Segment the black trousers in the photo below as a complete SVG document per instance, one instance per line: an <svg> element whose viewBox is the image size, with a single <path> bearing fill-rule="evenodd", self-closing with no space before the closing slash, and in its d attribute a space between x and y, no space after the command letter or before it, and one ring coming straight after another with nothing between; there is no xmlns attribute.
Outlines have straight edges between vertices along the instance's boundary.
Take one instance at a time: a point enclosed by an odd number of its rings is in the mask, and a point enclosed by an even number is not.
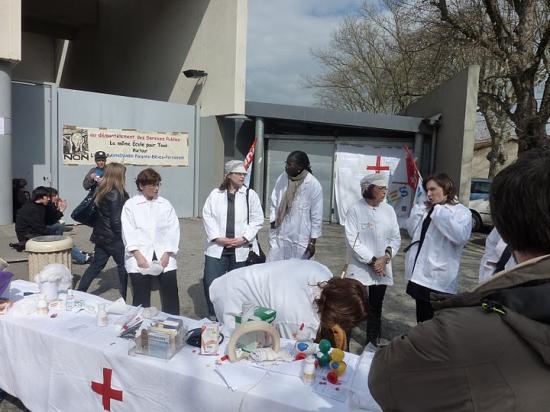
<svg viewBox="0 0 550 412"><path fill-rule="evenodd" d="M125 267L124 255L125 251L122 241L114 243L107 251L104 246L95 245L94 256L89 266L84 273L79 284L78 290L86 292L92 282L103 269L112 255L117 265L119 281L119 291L121 296L126 300L127 285L128 277Z"/></svg>
<svg viewBox="0 0 550 412"><path fill-rule="evenodd" d="M366 331L367 339L367 343L377 344L377 340L381 334L381 323L382 307L387 285L370 285L368 288L369 307L367 317L367 327Z"/></svg>
<svg viewBox="0 0 550 412"><path fill-rule="evenodd" d="M177 270L173 270L161 273L158 277L160 288L160 293L162 308L163 312L175 315L179 315L180 311L179 294L177 282ZM145 308L151 306L150 302L151 298L151 283L154 277L150 275L144 275L140 273L129 273L133 290L133 305L136 306L141 305Z"/></svg>
<svg viewBox="0 0 550 412"><path fill-rule="evenodd" d="M443 292L428 288L424 286L417 284L413 281L409 281L407 285L406 293L415 299L416 303L416 311L417 323L423 322L432 319L434 315L434 310L430 302L430 294L435 293L441 295L450 295Z"/></svg>

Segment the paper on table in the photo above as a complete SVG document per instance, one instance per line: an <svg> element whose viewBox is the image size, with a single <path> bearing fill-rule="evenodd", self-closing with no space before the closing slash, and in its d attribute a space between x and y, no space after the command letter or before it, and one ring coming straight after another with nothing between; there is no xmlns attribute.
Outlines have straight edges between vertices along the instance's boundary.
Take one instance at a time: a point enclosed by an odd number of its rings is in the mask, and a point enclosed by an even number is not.
<svg viewBox="0 0 550 412"><path fill-rule="evenodd" d="M252 386L260 382L260 380L269 372L262 369L252 367L244 361L234 363L228 362L216 366L215 370L222 378L229 388L233 391L239 390L248 386Z"/></svg>

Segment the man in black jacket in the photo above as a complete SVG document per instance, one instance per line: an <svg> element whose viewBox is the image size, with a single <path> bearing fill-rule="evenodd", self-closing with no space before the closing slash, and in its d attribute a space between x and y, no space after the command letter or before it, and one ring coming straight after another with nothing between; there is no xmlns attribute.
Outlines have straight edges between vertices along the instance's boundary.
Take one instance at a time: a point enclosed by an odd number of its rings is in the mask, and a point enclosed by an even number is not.
<svg viewBox="0 0 550 412"><path fill-rule="evenodd" d="M19 251L23 251L28 240L38 236L51 235L61 235L63 230L53 226L47 226L56 222L63 215L62 211L51 205L51 190L43 186L39 186L33 190L31 197L31 201L25 204L18 212L16 218L15 230L18 238L18 243L13 243L9 245ZM73 262L79 264L84 264L89 262L91 258L89 254L75 247L71 251ZM57 212L52 211L55 208Z"/></svg>
<svg viewBox="0 0 550 412"><path fill-rule="evenodd" d="M34 237L44 235L50 235L57 234L52 230L47 228L46 223L46 218L47 206L50 201L49 190L43 186L39 186L33 190L31 197L31 201L25 204L17 213L16 220L15 229L19 243L24 245L26 241Z"/></svg>

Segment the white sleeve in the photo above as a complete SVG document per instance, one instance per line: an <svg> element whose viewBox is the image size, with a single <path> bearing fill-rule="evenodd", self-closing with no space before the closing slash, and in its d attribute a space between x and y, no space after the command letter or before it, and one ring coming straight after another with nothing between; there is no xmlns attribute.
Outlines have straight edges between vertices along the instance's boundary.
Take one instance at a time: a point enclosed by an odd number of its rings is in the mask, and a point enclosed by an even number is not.
<svg viewBox="0 0 550 412"><path fill-rule="evenodd" d="M256 237L258 232L262 228L264 221L264 217L262 208L260 200L257 194L254 190L250 189L248 198L249 222L246 228L244 235L245 238L250 241Z"/></svg>
<svg viewBox="0 0 550 412"><path fill-rule="evenodd" d="M407 230L411 238L413 238L417 227L422 222L422 218L426 209L425 206L414 205L407 220L406 225Z"/></svg>
<svg viewBox="0 0 550 412"><path fill-rule="evenodd" d="M394 209L390 206L391 209L389 210L390 214L388 223L391 225L392 229L391 235L389 239L389 247L391 248L392 258L396 256L399 250L401 243L401 239L399 226L397 218Z"/></svg>
<svg viewBox="0 0 550 412"><path fill-rule="evenodd" d="M357 208L353 205L348 211L345 220L345 229L346 239L349 246L353 251L355 257L361 262L367 264L373 259L374 255L370 248L366 244L361 243L359 233L360 232L359 225L359 219L357 215Z"/></svg>
<svg viewBox="0 0 550 412"><path fill-rule="evenodd" d="M311 209L310 213L311 225L311 232L310 237L316 239L320 237L322 233L323 206L323 198L322 187L317 180L315 185L313 185L311 196Z"/></svg>
<svg viewBox="0 0 550 412"><path fill-rule="evenodd" d="M203 216L203 223L207 238L206 240L210 242L217 238L226 236L221 231L220 226L218 220L219 216L216 216L215 206L213 197L214 191L208 196L204 205L202 214Z"/></svg>
<svg viewBox="0 0 550 412"><path fill-rule="evenodd" d="M121 215L122 236L126 251L131 252L139 249L140 246L139 241L139 235L137 229L131 204L131 199L124 204Z"/></svg>
<svg viewBox="0 0 550 412"><path fill-rule="evenodd" d="M167 244L169 247L169 252L176 254L178 253L179 249L180 231L179 220L173 206L169 203L168 220L171 229L169 234L169 238Z"/></svg>
<svg viewBox="0 0 550 412"><path fill-rule="evenodd" d="M470 210L463 206L459 205L452 208L446 205L435 205L431 217L431 223L448 239L454 244L458 246L463 246L467 241L471 235L472 219Z"/></svg>
<svg viewBox="0 0 550 412"><path fill-rule="evenodd" d="M277 214L277 210L281 200L280 198L281 194L281 188L282 184L281 181L284 174L281 174L278 178L272 191L270 198L271 202L270 203L270 216L269 218L270 222L275 222Z"/></svg>
<svg viewBox="0 0 550 412"><path fill-rule="evenodd" d="M495 227L487 237L485 245L485 250L480 262L479 275L479 284L487 280L493 275L496 268L496 263L497 263L502 252L498 253L497 248L500 238L500 237Z"/></svg>

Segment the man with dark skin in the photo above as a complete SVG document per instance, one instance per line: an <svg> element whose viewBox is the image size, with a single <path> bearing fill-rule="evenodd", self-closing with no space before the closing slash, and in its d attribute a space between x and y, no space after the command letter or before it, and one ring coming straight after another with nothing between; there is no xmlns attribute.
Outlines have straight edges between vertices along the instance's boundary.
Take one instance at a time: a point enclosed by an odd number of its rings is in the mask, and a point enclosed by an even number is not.
<svg viewBox="0 0 550 412"><path fill-rule="evenodd" d="M267 260L272 261L296 258L310 259L315 253L315 244L317 239L321 234L322 213L323 207L322 188L319 182L312 174L309 159L306 153L298 150L289 154L285 164L285 173L281 174L276 183L271 196L270 221L270 240L271 250Z"/></svg>

